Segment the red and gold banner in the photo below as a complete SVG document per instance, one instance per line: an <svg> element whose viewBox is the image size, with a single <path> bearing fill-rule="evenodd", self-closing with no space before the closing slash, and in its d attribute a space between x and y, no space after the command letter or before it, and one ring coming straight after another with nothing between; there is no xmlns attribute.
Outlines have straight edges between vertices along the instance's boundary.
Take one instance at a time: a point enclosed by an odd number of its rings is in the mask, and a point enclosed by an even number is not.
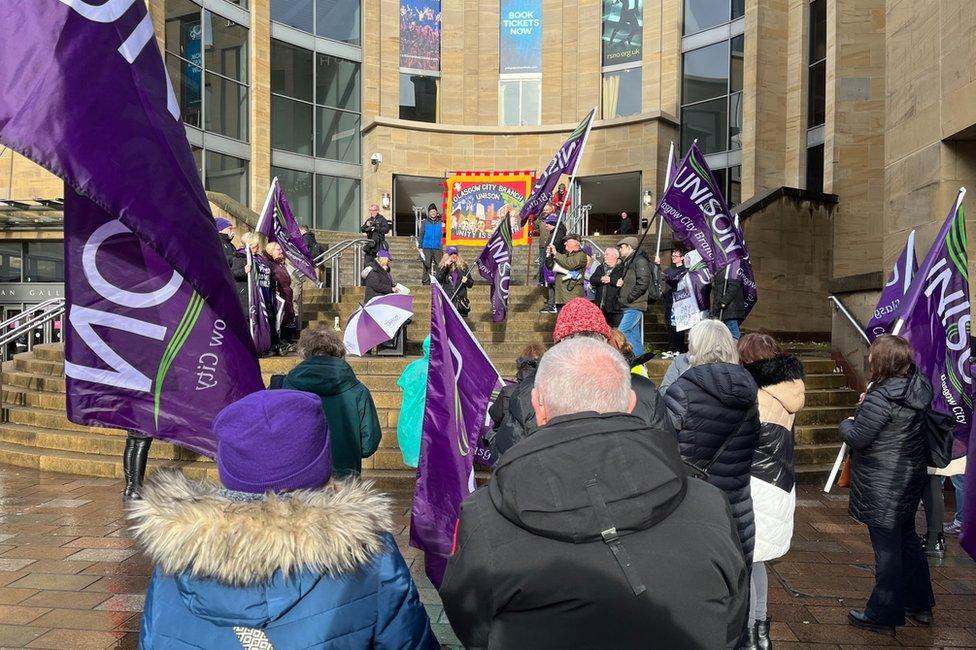
<svg viewBox="0 0 976 650"><path fill-rule="evenodd" d="M532 189L534 177L531 172L471 172L456 172L445 180L444 209L446 217L446 244L457 246L484 246L495 230L501 218L507 215L512 221L512 242L515 246L528 244L527 228L519 229L518 224L519 211Z"/></svg>

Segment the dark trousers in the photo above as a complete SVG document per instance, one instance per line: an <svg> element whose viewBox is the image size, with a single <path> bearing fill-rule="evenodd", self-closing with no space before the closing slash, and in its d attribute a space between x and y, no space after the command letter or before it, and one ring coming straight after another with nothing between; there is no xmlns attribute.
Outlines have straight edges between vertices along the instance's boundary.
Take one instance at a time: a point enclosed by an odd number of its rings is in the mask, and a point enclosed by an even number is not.
<svg viewBox="0 0 976 650"><path fill-rule="evenodd" d="M668 349L670 351L683 353L688 351L686 340L686 332L675 330L677 329L669 324L667 327Z"/></svg>
<svg viewBox="0 0 976 650"><path fill-rule="evenodd" d="M880 624L899 626L905 624L904 609L930 610L936 602L933 595L928 564L920 541L916 534L913 520L908 520L895 529L888 529L868 526L876 563L875 587L867 603L865 612L870 619Z"/></svg>
<svg viewBox="0 0 976 650"><path fill-rule="evenodd" d="M443 252L441 248L435 249L431 249L423 248L424 266L424 274L422 278L422 283L429 284L431 280L434 276L443 256Z"/></svg>

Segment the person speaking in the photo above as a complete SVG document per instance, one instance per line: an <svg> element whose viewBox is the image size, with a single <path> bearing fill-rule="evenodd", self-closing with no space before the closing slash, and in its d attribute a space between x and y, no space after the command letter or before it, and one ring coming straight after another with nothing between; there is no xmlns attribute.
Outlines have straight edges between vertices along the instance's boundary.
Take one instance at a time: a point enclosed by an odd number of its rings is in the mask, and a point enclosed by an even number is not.
<svg viewBox="0 0 976 650"><path fill-rule="evenodd" d="M457 247L451 246L446 249L446 255L441 259L437 274L437 280L448 293L454 306L462 316L467 316L470 311L470 305L467 293L468 288L472 287L474 283L468 266L461 258Z"/></svg>

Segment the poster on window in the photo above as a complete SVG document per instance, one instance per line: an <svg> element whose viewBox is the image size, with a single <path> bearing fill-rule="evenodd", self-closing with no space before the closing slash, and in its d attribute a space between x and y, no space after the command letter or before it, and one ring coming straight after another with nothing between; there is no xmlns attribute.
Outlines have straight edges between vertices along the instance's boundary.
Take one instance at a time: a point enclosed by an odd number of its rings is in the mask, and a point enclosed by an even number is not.
<svg viewBox="0 0 976 650"><path fill-rule="evenodd" d="M602 34L603 48L603 66L609 66L640 61L642 56L643 0L603 0Z"/></svg>
<svg viewBox="0 0 976 650"><path fill-rule="evenodd" d="M534 177L530 171L514 172L455 172L445 180L444 209L446 216L446 244L458 246L484 246L497 227L502 218L511 219L513 245L523 245L528 243L528 228L519 228L519 211L532 189Z"/></svg>
<svg viewBox="0 0 976 650"><path fill-rule="evenodd" d="M542 34L542 9L541 0L501 0L500 13L500 35L499 46L500 70L502 74L531 73L541 72Z"/></svg>
<svg viewBox="0 0 976 650"><path fill-rule="evenodd" d="M440 0L400 0L400 67L412 70L436 72L440 70L441 7Z"/></svg>

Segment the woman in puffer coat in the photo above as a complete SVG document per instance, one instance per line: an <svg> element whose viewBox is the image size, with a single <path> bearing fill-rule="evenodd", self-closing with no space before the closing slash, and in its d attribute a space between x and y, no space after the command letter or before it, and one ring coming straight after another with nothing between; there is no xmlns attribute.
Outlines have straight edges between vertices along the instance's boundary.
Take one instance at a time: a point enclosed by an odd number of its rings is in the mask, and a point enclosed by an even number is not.
<svg viewBox="0 0 976 650"><path fill-rule="evenodd" d="M740 361L756 382L758 389L759 416L761 424L759 441L752 464L750 485L755 519L755 546L752 566L749 623L749 641L745 648L771 648L772 644L769 635L770 621L767 615L768 580L765 562L781 557L789 550L792 535L796 500L794 464L794 437L793 426L796 413L803 408L805 401L804 369L801 361L786 352L775 338L766 333L748 333L737 342Z"/></svg>
<svg viewBox="0 0 976 650"><path fill-rule="evenodd" d="M155 566L146 598L140 633L140 649L159 650L194 647L216 650L316 648L321 650L439 648L408 568L390 532L392 522L390 499L357 479L331 480L331 454L327 425L318 396L291 390L257 391L222 409L212 425L218 440L217 467L222 485L189 479L180 472L157 472L145 487L142 500L131 503L129 514L135 537Z"/></svg>
<svg viewBox="0 0 976 650"><path fill-rule="evenodd" d="M760 431L756 384L749 372L741 366L734 340L728 328L718 320L704 320L692 327L689 333L689 359L692 366L668 387L665 396L665 404L675 430L681 456L685 461L708 474L708 482L724 491L729 500L747 566L752 562L755 528L750 482L751 469Z"/></svg>
<svg viewBox="0 0 976 650"><path fill-rule="evenodd" d="M906 340L898 336L884 335L874 340L869 353L870 385L855 415L839 424L841 437L850 448L852 473L849 511L852 517L867 525L876 560L875 587L863 611L851 610L847 620L856 627L893 635L897 626L904 625L907 616L924 625L931 624L934 601L928 565L921 543L916 534L914 520L927 478L928 451L924 420L933 396L931 384L915 367L913 350Z"/></svg>

